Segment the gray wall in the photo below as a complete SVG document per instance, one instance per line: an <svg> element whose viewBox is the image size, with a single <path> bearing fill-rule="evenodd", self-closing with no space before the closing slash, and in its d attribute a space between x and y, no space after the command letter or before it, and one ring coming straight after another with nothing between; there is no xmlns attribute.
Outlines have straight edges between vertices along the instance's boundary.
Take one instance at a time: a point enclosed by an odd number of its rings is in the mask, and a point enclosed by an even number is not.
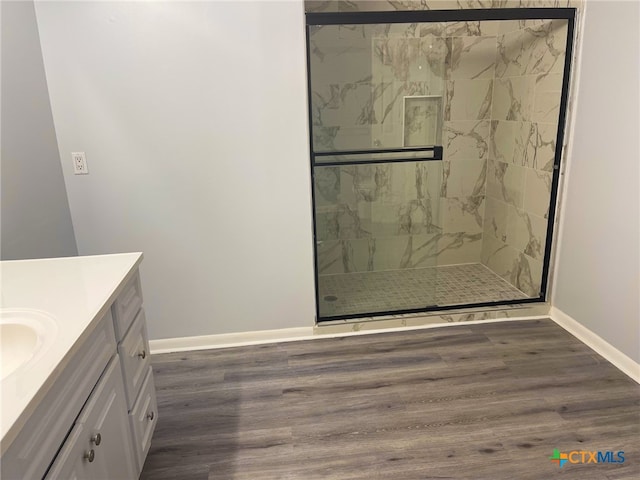
<svg viewBox="0 0 640 480"><path fill-rule="evenodd" d="M33 2L9 2L3 1L1 5L1 115L0 214L1 221L0 256L2 260L67 256L77 255L77 249L61 166L47 87Z"/></svg>
<svg viewBox="0 0 640 480"><path fill-rule="evenodd" d="M566 200L561 211L561 231L552 304L594 332L634 360L640 363L640 234L640 151L637 134L640 130L639 107L639 77L640 41L638 27L640 7L637 2L589 2L587 4L576 116L565 196Z"/></svg>
<svg viewBox="0 0 640 480"><path fill-rule="evenodd" d="M89 175L73 175L70 162L62 161L79 252L83 255L143 250L142 279L150 338L162 338L311 326L314 322L313 256L306 100L304 19L302 2L36 2L36 10L43 55L59 146L64 160L72 151L86 151Z"/></svg>

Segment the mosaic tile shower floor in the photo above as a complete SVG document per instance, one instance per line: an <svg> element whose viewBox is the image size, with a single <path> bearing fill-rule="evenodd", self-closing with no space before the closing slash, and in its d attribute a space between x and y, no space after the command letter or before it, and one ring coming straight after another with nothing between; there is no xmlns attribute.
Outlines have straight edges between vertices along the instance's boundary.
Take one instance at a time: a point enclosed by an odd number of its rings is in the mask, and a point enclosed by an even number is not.
<svg viewBox="0 0 640 480"><path fill-rule="evenodd" d="M529 297L511 285L482 264L463 264L413 269L326 275L319 276L320 315L324 317L328 316L380 312L421 308L434 305L454 305L506 300L524 299Z"/></svg>

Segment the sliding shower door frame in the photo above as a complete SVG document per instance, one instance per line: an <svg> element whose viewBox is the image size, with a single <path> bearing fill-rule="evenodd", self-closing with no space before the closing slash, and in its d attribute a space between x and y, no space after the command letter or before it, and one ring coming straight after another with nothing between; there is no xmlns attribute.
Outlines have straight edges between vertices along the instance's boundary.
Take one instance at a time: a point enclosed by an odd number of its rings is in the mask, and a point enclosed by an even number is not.
<svg viewBox="0 0 640 480"><path fill-rule="evenodd" d="M573 54L576 13L576 8L505 8L503 9L475 9L356 12L309 12L305 14L306 52L309 140L313 231L314 277L316 317L317 323L364 318L458 310L496 307L543 303L547 301L555 219L564 140ZM316 200L314 168L330 164L323 162L316 162L316 157L326 155L377 153L373 150L342 152L315 152L313 144L313 122L310 26L413 23L488 21L493 20L567 20L567 34L562 84L554 158L550 199L540 292L540 296L523 299L436 306L431 305L419 308L337 315L326 317L320 316L320 304L318 250L316 225ZM413 151L422 150L431 152L431 157L395 160L400 162L413 161L429 161L442 159L442 148L438 146L433 147L396 149L402 151ZM384 160L376 161L348 162L366 164L388 162Z"/></svg>

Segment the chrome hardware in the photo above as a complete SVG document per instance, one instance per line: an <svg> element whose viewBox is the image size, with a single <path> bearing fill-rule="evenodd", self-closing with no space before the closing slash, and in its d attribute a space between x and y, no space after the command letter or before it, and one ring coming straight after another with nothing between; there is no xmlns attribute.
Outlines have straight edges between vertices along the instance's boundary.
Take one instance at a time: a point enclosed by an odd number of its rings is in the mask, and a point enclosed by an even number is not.
<svg viewBox="0 0 640 480"><path fill-rule="evenodd" d="M93 449L89 450L91 451L85 453L84 456L84 458L88 460L89 463L93 462L95 457L95 453Z"/></svg>
<svg viewBox="0 0 640 480"><path fill-rule="evenodd" d="M146 416L149 421L152 421L154 419L154 415L155 416L153 411L152 411Z"/></svg>
<svg viewBox="0 0 640 480"><path fill-rule="evenodd" d="M137 354L137 356L143 359L147 358L146 357L146 352L144 349L143 351Z"/></svg>
<svg viewBox="0 0 640 480"><path fill-rule="evenodd" d="M101 444L101 435L99 432L91 437L91 442L95 444L97 446Z"/></svg>

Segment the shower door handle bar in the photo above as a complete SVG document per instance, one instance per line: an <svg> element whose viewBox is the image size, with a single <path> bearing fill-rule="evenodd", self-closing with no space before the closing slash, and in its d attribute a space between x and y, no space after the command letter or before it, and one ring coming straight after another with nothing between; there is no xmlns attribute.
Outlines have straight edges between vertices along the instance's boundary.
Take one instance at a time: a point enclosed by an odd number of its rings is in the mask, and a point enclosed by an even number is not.
<svg viewBox="0 0 640 480"><path fill-rule="evenodd" d="M314 152L314 156L323 156L346 155L378 154L393 153L416 152L425 152L432 151L436 154L438 150L442 153L442 146L435 145L437 146L415 147L409 147L381 149L355 150L335 151L328 151Z"/></svg>
<svg viewBox="0 0 640 480"><path fill-rule="evenodd" d="M425 161L440 161L443 157L443 150L442 146L435 146L431 147L411 148L377 150L347 151L336 151L312 153L313 167L329 166L352 165L360 165L386 163L395 163ZM317 157L348 157L343 159L337 160L322 161ZM411 155L403 156L408 153L414 153L414 156ZM430 152L432 155L425 155ZM349 159L350 156L356 158ZM389 157L385 158L386 153Z"/></svg>
<svg viewBox="0 0 640 480"><path fill-rule="evenodd" d="M314 167L331 167L340 166L363 165L375 164L390 163L405 163L409 162L430 161L441 161L441 158L436 158L430 157L426 158L417 157L413 158L393 159L369 160L340 161L328 162L319 162L321 163L314 162Z"/></svg>

